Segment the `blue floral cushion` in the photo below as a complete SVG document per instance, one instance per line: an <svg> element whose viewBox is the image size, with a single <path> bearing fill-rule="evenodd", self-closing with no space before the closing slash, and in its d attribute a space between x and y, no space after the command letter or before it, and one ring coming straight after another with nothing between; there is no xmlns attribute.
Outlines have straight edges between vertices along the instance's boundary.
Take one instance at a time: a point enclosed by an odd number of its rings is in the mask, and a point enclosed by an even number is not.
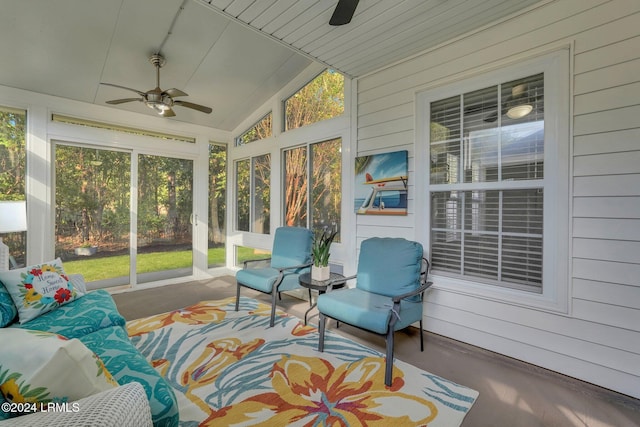
<svg viewBox="0 0 640 427"><path fill-rule="evenodd" d="M169 427L178 425L179 417L177 401L172 389L165 379L156 371L131 343L124 328L120 326L105 328L80 338L85 345L97 354L104 363L107 369L121 385L132 382L139 382L144 388L150 403L153 423L157 427Z"/></svg>
<svg viewBox="0 0 640 427"><path fill-rule="evenodd" d="M15 305L10 295L4 286L0 282L0 327L4 327L12 323L15 318L17 314L17 310Z"/></svg>
<svg viewBox="0 0 640 427"><path fill-rule="evenodd" d="M10 412L3 410L5 409L0 409L0 420L5 420L9 418L10 418L11 415ZM5 403L7 403L7 402L2 394L0 392L0 406Z"/></svg>
<svg viewBox="0 0 640 427"><path fill-rule="evenodd" d="M118 312L114 301L109 293L104 290L95 290L80 298L55 310L42 315L22 325L13 324L12 327L19 327L24 329L41 330L55 333L70 338L79 338L84 335L115 325L124 326L126 321Z"/></svg>

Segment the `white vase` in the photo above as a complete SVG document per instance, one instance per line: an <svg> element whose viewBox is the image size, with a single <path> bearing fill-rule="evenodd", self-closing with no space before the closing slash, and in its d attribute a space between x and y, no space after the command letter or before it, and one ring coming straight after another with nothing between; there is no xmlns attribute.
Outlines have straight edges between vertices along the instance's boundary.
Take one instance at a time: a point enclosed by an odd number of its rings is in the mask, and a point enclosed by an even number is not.
<svg viewBox="0 0 640 427"><path fill-rule="evenodd" d="M311 269L311 277L313 280L320 281L324 281L329 279L330 277L330 266L317 266L313 265Z"/></svg>

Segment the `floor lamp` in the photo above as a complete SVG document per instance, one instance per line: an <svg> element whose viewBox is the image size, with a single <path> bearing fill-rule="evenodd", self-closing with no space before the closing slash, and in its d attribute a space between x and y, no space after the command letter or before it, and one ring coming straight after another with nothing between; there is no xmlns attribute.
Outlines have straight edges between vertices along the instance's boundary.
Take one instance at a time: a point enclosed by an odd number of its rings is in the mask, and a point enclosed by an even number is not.
<svg viewBox="0 0 640 427"><path fill-rule="evenodd" d="M21 232L27 230L26 211L26 201L0 201L0 234L5 233ZM2 242L2 238L0 236L0 271L4 271L9 270L9 262L10 254L8 246Z"/></svg>

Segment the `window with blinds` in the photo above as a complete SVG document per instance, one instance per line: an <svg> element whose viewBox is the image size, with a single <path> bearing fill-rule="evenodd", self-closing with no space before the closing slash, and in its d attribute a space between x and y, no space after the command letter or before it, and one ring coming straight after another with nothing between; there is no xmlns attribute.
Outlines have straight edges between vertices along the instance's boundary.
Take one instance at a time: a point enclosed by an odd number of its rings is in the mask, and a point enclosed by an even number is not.
<svg viewBox="0 0 640 427"><path fill-rule="evenodd" d="M542 294L543 249L544 149L544 73L430 102L430 176L429 189L431 200L431 255L434 274L455 277Z"/></svg>

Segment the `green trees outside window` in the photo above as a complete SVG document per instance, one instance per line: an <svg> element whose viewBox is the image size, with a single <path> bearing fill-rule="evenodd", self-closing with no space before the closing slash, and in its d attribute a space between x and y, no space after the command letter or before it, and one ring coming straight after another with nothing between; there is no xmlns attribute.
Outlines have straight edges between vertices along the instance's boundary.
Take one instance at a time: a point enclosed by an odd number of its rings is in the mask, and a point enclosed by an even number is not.
<svg viewBox="0 0 640 427"><path fill-rule="evenodd" d="M0 200L4 201L15 200L25 200L26 194L25 190L26 170L26 146L25 129L27 117L25 110L14 109L0 106ZM24 265L26 261L26 232L2 234L3 242L10 248L10 254L15 260L17 265Z"/></svg>
<svg viewBox="0 0 640 427"><path fill-rule="evenodd" d="M294 129L331 118L337 117L343 114L344 110L344 76L333 70L328 69L323 72L284 102L285 116L284 131Z"/></svg>
<svg viewBox="0 0 640 427"><path fill-rule="evenodd" d="M341 146L342 140L338 138L332 140L311 144L307 147L298 147L284 151L285 175L284 191L285 199L285 224L289 226L297 226L308 227L318 231L340 231L340 220L342 187L341 182ZM335 240L339 241L339 233Z"/></svg>

